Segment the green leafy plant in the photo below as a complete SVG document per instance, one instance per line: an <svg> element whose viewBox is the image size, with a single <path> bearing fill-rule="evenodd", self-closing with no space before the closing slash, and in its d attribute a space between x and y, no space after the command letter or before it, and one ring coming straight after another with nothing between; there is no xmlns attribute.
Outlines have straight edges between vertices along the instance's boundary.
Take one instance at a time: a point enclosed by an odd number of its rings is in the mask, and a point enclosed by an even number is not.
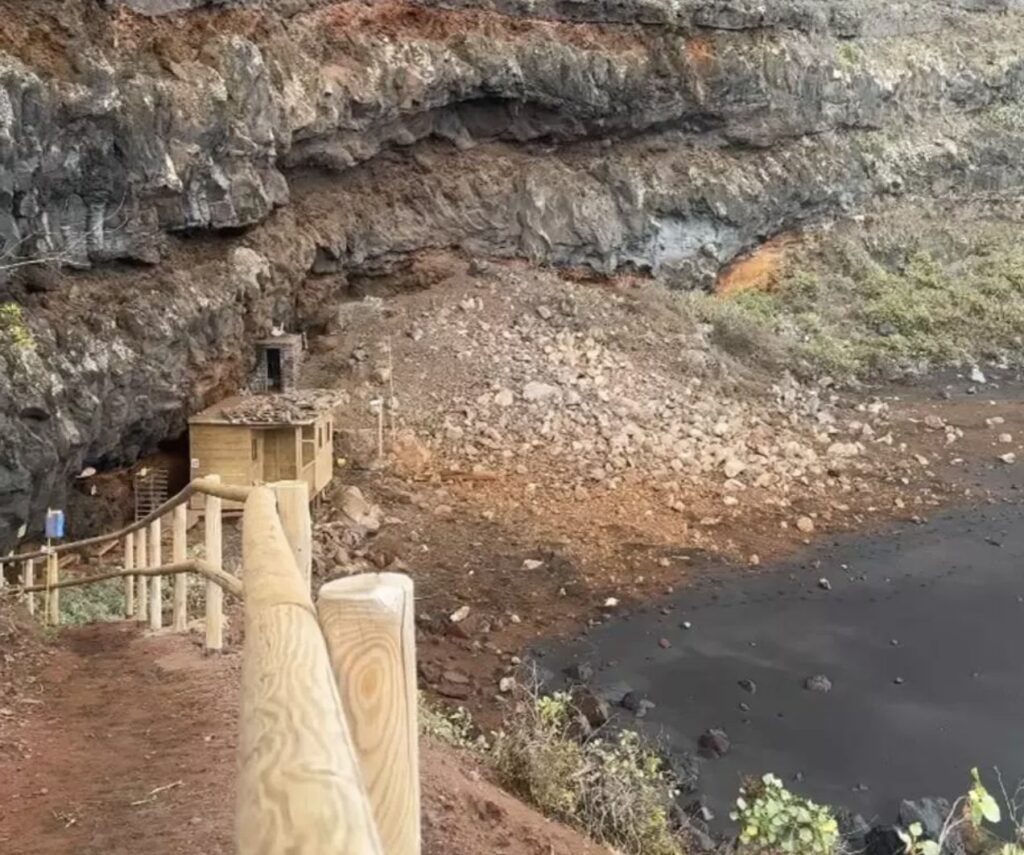
<svg viewBox="0 0 1024 855"><path fill-rule="evenodd" d="M740 825L739 852L763 855L774 855L778 853L796 853L800 855L832 855L840 840L837 822L829 809L789 792L775 775L769 773L745 783L736 802L736 809L729 816Z"/></svg>
<svg viewBox="0 0 1024 855"><path fill-rule="evenodd" d="M35 341L25 321L22 308L19 304L12 302L2 302L0 306L0 336L5 344L17 351L33 350L35 346Z"/></svg>
<svg viewBox="0 0 1024 855"><path fill-rule="evenodd" d="M905 846L907 855L941 855L949 850L949 842L960 837L964 830L970 829L969 839L974 843L970 850L997 855L1024 855L1024 849L1017 843L1005 843L993 840L983 827L986 822L996 824L1002 820L1002 812L998 801L989 792L982 782L978 771L975 767L971 772L972 784L966 795L957 800L939 833L938 840L925 839L921 823L913 823L904 831L897 831ZM1012 820L1016 809L1016 803L1007 796L1003 788ZM1018 824L1014 821L1015 831Z"/></svg>
<svg viewBox="0 0 1024 855"><path fill-rule="evenodd" d="M981 827L983 820L997 825L1001 820L1001 811L998 803L983 785L977 768L971 769L972 785L967 795L967 807L969 820L975 828Z"/></svg>
<svg viewBox="0 0 1024 855"><path fill-rule="evenodd" d="M419 698L418 717L420 729L422 733L444 744L463 749L478 749L486 746L483 737L474 735L475 730L471 715L464 707L449 709L431 705L421 692Z"/></svg>
<svg viewBox="0 0 1024 855"><path fill-rule="evenodd" d="M942 847L939 842L923 838L923 828L919 821L911 824L905 832L901 830L896 830L906 847L907 855L940 855Z"/></svg>
<svg viewBox="0 0 1024 855"><path fill-rule="evenodd" d="M109 622L123 619L125 615L124 604L124 582L118 579L110 579L88 585L65 588L60 593L60 604L61 624L66 625L79 625L97 622Z"/></svg>

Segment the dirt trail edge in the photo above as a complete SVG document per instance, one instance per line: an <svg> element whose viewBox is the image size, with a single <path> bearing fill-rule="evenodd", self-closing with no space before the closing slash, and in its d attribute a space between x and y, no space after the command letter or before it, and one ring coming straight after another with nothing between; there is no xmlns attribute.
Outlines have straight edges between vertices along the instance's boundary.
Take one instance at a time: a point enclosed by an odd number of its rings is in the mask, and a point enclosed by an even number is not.
<svg viewBox="0 0 1024 855"><path fill-rule="evenodd" d="M29 656L10 657L18 668L0 671L0 849L10 855L125 855L137 853L224 855L233 852L239 654L205 658L191 638L180 636L152 636L125 622L66 629L51 646L41 646ZM504 852L513 855L595 855L603 850L543 817L486 782L466 759L427 744L423 746L424 853Z"/></svg>

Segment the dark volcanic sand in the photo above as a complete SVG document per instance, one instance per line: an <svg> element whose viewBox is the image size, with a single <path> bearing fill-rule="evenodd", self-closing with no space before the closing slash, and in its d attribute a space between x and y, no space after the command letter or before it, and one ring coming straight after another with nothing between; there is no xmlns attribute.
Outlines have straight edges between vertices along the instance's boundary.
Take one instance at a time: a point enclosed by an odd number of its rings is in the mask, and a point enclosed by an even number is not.
<svg viewBox="0 0 1024 855"><path fill-rule="evenodd" d="M616 702L628 688L647 693L656 706L645 719L649 732L664 736L674 749L695 751L699 733L712 726L726 729L733 750L723 759L703 761L701 786L722 827L742 776L774 771L792 788L821 802L848 807L871 820L892 821L900 799L934 795L953 797L965 791L975 764L993 789L997 765L1009 783L1024 775L1024 505L1000 504L943 513L922 526L909 525L890 535L845 539L821 545L793 561L752 578L736 577L708 584L594 630L584 640L544 657L544 667L555 670L580 659L595 665L594 687ZM825 695L804 690L803 681L813 674L827 674L834 687ZM757 683L753 696L737 684L741 679ZM819 577L829 578L832 591L818 589ZM619 709L619 720L628 726L631 715ZM668 617L659 612L666 604L675 608ZM658 646L662 637L672 642L668 650Z"/></svg>

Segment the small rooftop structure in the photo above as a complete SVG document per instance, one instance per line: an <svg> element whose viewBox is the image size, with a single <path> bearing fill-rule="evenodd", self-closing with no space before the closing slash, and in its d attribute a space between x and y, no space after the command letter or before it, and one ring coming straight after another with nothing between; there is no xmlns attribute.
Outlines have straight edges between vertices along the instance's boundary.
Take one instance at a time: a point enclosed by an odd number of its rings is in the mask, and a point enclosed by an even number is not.
<svg viewBox="0 0 1024 855"><path fill-rule="evenodd" d="M229 397L189 418L189 435L192 478L217 474L224 483L244 486L288 480L307 480L311 499L320 494L333 477L334 408L341 401L338 394L328 390L303 390L276 394L254 394ZM200 510L205 499L198 495L193 498L191 508ZM225 507L238 507L227 502Z"/></svg>
<svg viewBox="0 0 1024 855"><path fill-rule="evenodd" d="M256 341L256 367L250 382L250 388L255 392L283 392L297 390L303 351L303 337L298 334L282 334L274 337Z"/></svg>

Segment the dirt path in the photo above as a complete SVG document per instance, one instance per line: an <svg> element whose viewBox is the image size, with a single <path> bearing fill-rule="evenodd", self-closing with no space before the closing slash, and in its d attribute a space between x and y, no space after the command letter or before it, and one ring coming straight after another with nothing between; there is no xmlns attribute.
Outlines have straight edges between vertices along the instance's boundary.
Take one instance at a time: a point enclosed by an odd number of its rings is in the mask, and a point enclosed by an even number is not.
<svg viewBox="0 0 1024 855"><path fill-rule="evenodd" d="M193 641L181 636L148 636L131 624L117 622L65 630L56 644L11 656L17 668L0 669L0 850L5 855L124 855L135 853L220 855L232 852L239 656L235 653L205 659ZM486 781L470 759L428 744L422 747L424 838L425 855L476 855L480 852L500 852L509 855L598 855L604 851L569 829L550 822Z"/></svg>
<svg viewBox="0 0 1024 855"><path fill-rule="evenodd" d="M24 705L29 710L16 732L18 751L0 758L0 850L13 855L51 853L207 853L211 855L232 852L230 832L234 800L237 655L207 660L188 639L173 636L145 637L131 624L101 624L65 631L36 682L41 703Z"/></svg>

